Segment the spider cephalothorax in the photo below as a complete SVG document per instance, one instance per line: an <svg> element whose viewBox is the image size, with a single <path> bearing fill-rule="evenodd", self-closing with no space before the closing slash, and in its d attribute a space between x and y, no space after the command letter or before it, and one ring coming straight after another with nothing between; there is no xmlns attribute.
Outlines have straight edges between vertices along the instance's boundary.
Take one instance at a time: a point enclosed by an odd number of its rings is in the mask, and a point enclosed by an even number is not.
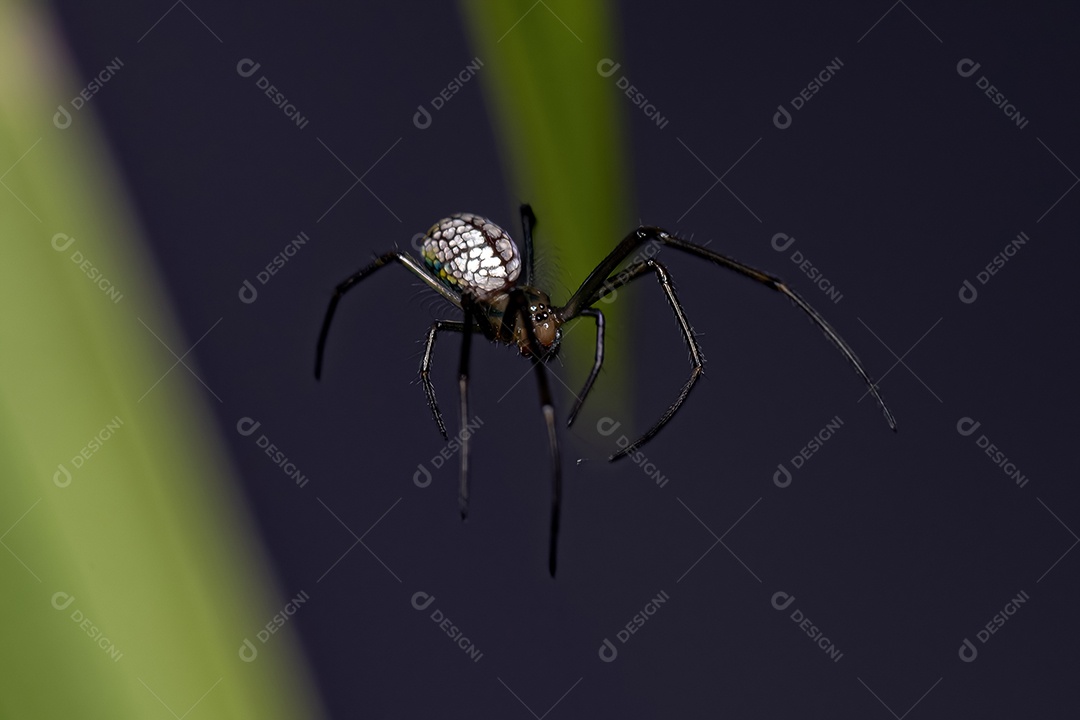
<svg viewBox="0 0 1080 720"><path fill-rule="evenodd" d="M514 312L512 305L516 296L512 293L502 293L481 304L480 311L491 327L497 329L498 335L494 338L501 342L518 346L522 355L530 358L533 354L533 344L530 338L530 331L543 358L557 351L561 336L561 322L546 293L531 287L522 287L519 302L525 302L523 311Z"/></svg>
<svg viewBox="0 0 1080 720"><path fill-rule="evenodd" d="M461 423L466 426L470 334L477 329L490 340L517 346L535 365L553 469L553 486L548 570L554 575L561 500L561 469L552 401L544 363L557 353L563 323L589 316L596 324L596 352L593 367L569 414L568 425L573 423L603 364L604 315L594 305L611 292L639 278L653 273L673 310L691 355L691 374L673 403L643 435L611 456L611 461L627 455L652 438L676 414L703 372L704 364L698 342L676 294L667 269L649 255L637 258L615 273L636 250L649 243L676 248L738 273L784 295L805 312L855 369L879 404L891 429L896 429L896 422L866 370L843 339L805 300L776 277L721 254L679 238L660 228L643 226L632 232L594 269L564 306L553 306L548 295L533 286L532 232L537 221L528 205L521 206L523 249L519 248L501 227L481 216L464 212L439 221L425 234L421 248L423 264L404 252L388 252L340 283L333 293L318 340L315 375L320 376L325 342L336 307L342 295L380 267L396 260L463 312L463 320L437 320L429 327L419 373L437 426L444 438L448 436L430 379L430 366L438 332L451 331L463 333L459 375ZM463 518L468 508L468 435L461 436L461 463L459 502Z"/></svg>

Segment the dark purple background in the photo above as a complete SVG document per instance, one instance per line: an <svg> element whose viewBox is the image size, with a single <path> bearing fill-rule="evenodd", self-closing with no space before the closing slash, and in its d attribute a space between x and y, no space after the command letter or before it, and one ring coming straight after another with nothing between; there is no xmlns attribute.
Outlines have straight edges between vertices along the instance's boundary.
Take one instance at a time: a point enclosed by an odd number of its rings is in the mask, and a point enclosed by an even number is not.
<svg viewBox="0 0 1080 720"><path fill-rule="evenodd" d="M986 9L983 4L865 3L726 5L626 3L617 8L622 39L619 74L595 80L604 93L624 74L670 122L660 130L622 95L637 215L625 219L670 227L786 278L840 330L876 376L902 427L892 435L843 361L787 301L677 252L663 254L709 359L708 374L674 422L643 451L669 482L661 489L634 463L605 464L611 442L594 431L601 406L562 436L566 484L559 578L546 573L549 474L533 381L512 351L475 345L473 403L484 424L475 439L472 517L458 520L454 461L421 490L412 475L443 448L415 380L421 337L432 318L455 314L426 300L405 271L387 270L343 302L320 385L311 376L315 337L331 288L346 274L455 210L482 212L517 234L516 202L499 160L479 81L469 82L422 132L411 116L475 56L452 3L374 3L332 10L303 4L201 3L133 6L57 3L83 78L120 56L125 67L91 102L103 120L190 345L221 319L193 353L217 417L287 597L306 591L311 599L294 620L333 717L530 717L670 717L761 716L1064 717L1076 715L1077 555L1071 551L1080 530L1074 272L1080 219L1077 13L1050 2ZM660 291L639 283L631 347L637 429L660 412L686 378L686 355ZM251 416L311 481L299 489L235 425ZM301 231L311 240L247 305L237 292ZM781 131L772 116L836 56L844 66ZM772 478L835 415L844 425L781 490ZM455 417L456 337L441 340L434 376L448 416ZM299 130L254 85L263 74L309 119ZM844 295L834 305L788 258L800 250ZM984 286L975 275L1022 230L1031 240ZM1030 122L1020 130L975 85L985 74ZM1030 480L1021 489L975 445L984 433ZM484 653L475 664L429 618L438 608ZM975 634L1023 590L1031 599L984 645ZM835 663L790 618L798 608L844 653ZM625 645L615 634L663 590L670 598ZM536 8L513 32L556 19ZM576 386L586 369L569 364L553 370ZM776 232L797 237L785 254L769 247ZM612 664L597 657L605 637L620 649ZM957 656L965 637L980 649L971 664ZM980 291L971 305L957 297L965 278ZM235 71L243 57L262 63L250 79ZM970 438L956 431L964 416L983 423ZM423 613L409 603L420 590L436 597ZM972 78L956 72L963 57L982 63ZM769 602L781 590L796 597L784 612ZM571 398L556 381L562 413ZM588 328L566 342L592 342Z"/></svg>

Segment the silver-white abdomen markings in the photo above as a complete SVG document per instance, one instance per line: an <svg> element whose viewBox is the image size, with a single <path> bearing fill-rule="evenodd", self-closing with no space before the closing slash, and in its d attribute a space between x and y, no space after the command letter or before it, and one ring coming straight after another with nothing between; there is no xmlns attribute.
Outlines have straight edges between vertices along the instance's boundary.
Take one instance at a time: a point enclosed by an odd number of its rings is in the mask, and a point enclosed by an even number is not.
<svg viewBox="0 0 1080 720"><path fill-rule="evenodd" d="M424 238L421 250L424 261L446 285L456 290L466 290L478 294L487 294L507 288L517 280L521 269L521 261L517 246L507 233L494 223L478 215L467 213L459 213L440 221L431 227Z"/></svg>

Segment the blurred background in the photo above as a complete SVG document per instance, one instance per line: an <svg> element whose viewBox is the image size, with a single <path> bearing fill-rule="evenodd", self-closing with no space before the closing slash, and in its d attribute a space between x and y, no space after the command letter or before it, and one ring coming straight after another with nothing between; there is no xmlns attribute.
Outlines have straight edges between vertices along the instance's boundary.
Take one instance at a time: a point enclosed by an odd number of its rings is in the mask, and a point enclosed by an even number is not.
<svg viewBox="0 0 1080 720"><path fill-rule="evenodd" d="M5 245L2 322L0 568L7 625L0 712L5 717L508 717L857 715L864 717L1071 716L1080 705L1074 689L1079 510L1073 282L1080 219L1077 10L1057 4L747 4L518 2L370 3L348 8L177 1L131 7L4 1L1 35L0 218ZM900 425L893 434L845 361L786 299L675 250L661 253L707 358L706 374L676 418L635 457L606 463L621 437L643 433L675 397L690 371L686 348L661 290L645 277L609 303L606 367L574 428L560 428L565 479L559 575L548 577L546 560L551 471L531 367L514 350L473 340L471 518L457 514L457 452L436 433L417 378L423 336L433 320L460 316L403 268L385 268L340 303L319 383L313 377L315 341L332 288L378 253L415 250L417 234L454 211L483 214L519 237L518 204L533 203L542 285L562 303L609 250L638 224L657 225L783 277L846 338L873 374ZM550 365L561 420L589 369L595 334L589 319L567 328L561 358ZM457 429L457 336L438 343L432 376L452 433Z"/></svg>

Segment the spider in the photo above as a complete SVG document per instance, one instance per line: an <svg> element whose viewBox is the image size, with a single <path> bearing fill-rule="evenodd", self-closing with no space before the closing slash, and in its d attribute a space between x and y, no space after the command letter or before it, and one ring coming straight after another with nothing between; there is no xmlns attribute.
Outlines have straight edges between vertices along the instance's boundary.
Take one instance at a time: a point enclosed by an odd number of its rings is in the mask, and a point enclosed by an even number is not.
<svg viewBox="0 0 1080 720"><path fill-rule="evenodd" d="M535 368L553 472L553 485L549 540L549 573L555 576L562 487L562 479L554 409L544 363L556 355L560 344L562 324L586 316L596 322L595 362L568 416L567 427L572 426L601 369L604 356L604 314L593 305L627 283L652 273L658 281L676 317L690 352L691 372L680 393L655 424L639 438L609 457L611 461L624 457L654 437L676 414L705 370L701 350L665 266L651 258L635 260L615 275L615 270L639 248L651 242L681 250L731 270L785 295L819 327L864 381L879 404L890 428L897 430L894 417L852 349L810 304L776 277L721 254L679 238L658 227L641 226L625 237L605 259L598 264L568 301L560 307L553 306L547 293L534 286L532 235L538 221L528 203L520 207L523 243L522 251L502 228L482 216L462 212L437 222L424 234L421 249L423 262L396 250L382 255L338 284L331 297L317 342L315 377L320 378L327 335L341 296L388 263L399 262L464 313L463 320L435 320L428 330L419 375L435 422L444 439L449 439L430 378L433 350L439 332L455 332L463 334L459 364L460 423L463 428L467 425L470 337L478 330L490 341L516 346ZM461 433L459 507L463 520L468 514L468 433Z"/></svg>

